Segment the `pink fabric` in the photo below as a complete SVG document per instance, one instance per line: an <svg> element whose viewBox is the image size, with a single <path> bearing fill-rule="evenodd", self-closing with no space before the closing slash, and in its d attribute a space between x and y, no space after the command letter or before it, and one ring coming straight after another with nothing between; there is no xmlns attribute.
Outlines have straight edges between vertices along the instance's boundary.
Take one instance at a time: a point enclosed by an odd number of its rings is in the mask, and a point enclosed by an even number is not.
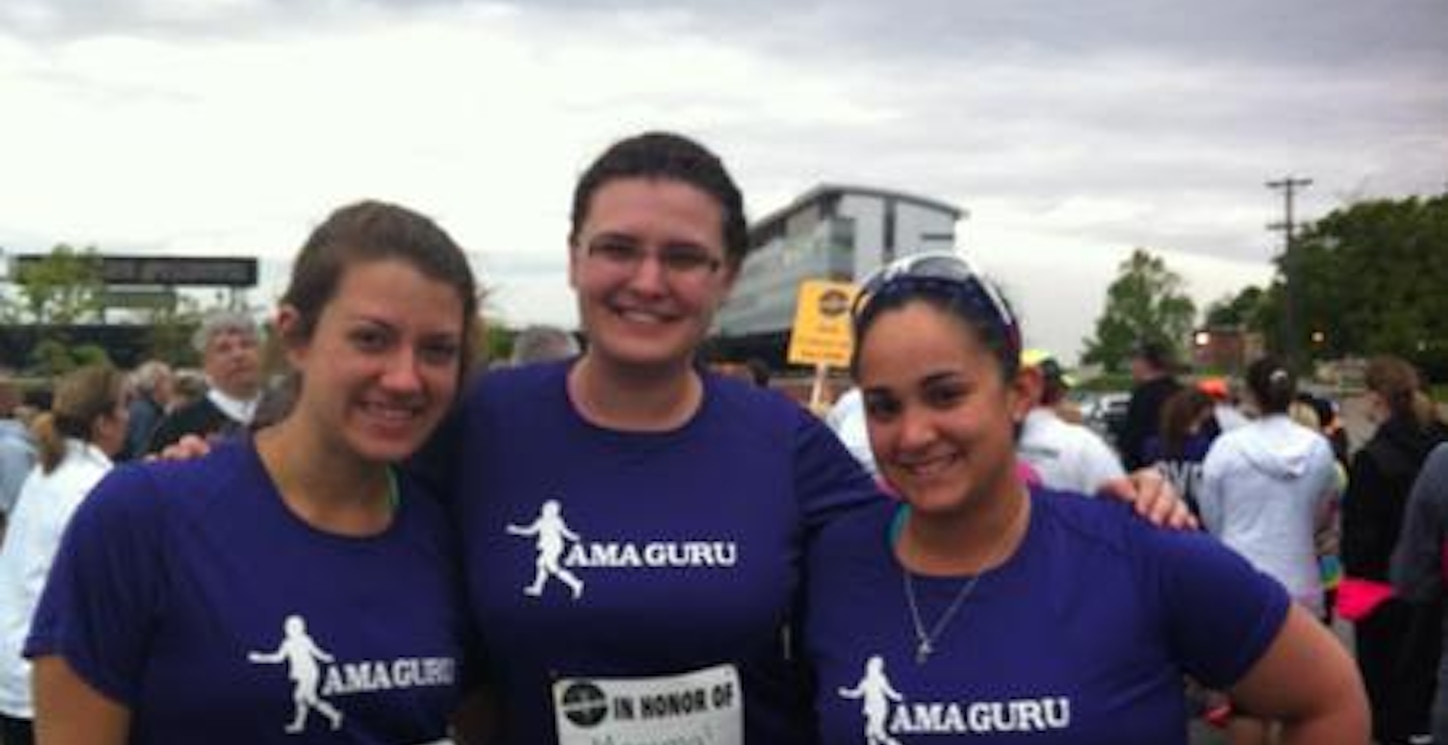
<svg viewBox="0 0 1448 745"><path fill-rule="evenodd" d="M1354 622L1364 619L1373 613L1378 606L1394 596L1393 587L1385 583L1359 578L1344 576L1337 587L1337 613L1344 619Z"/></svg>

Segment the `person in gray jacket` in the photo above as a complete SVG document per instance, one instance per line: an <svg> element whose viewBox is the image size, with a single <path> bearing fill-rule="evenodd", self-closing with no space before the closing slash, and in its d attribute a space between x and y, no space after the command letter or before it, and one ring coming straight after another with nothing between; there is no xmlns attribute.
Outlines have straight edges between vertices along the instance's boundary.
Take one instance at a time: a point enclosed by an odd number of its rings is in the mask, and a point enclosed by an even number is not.
<svg viewBox="0 0 1448 745"><path fill-rule="evenodd" d="M1411 602L1430 602L1442 599L1448 578L1448 442L1436 447L1428 457L1413 486L1406 509L1403 526L1392 557L1391 576L1394 587L1400 597ZM1440 655L1438 665L1437 687L1432 716L1432 734L1435 742L1448 743L1448 656ZM1445 648L1448 648L1448 628L1444 628Z"/></svg>
<svg viewBox="0 0 1448 745"><path fill-rule="evenodd" d="M35 459L34 444L26 426L13 416L20 403L19 391L4 369L0 369L0 544L3 544L6 526L24 481L32 468Z"/></svg>

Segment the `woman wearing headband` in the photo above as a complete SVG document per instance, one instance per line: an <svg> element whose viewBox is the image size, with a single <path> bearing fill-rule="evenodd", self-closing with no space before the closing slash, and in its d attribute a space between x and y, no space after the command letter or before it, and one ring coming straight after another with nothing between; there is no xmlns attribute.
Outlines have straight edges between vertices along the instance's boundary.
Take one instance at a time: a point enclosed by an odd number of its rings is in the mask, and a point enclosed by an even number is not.
<svg viewBox="0 0 1448 745"><path fill-rule="evenodd" d="M1310 615L1293 605L1278 585L1206 535L1153 530L1110 501L1051 497L1050 491L1024 486L1015 476L1014 434L1028 407L1027 388L1018 370L1020 329L994 287L953 254L927 254L898 261L868 283L857 306L854 372L864 395L871 442L883 476L905 500L902 506L880 503L841 517L822 530L810 553L805 645L816 672L815 703L824 743L856 743L942 742L1185 743L1187 734L1181 679L1183 672L1230 691L1238 707L1284 723L1284 743L1366 743L1367 719L1363 695L1346 652Z"/></svg>
<svg viewBox="0 0 1448 745"><path fill-rule="evenodd" d="M785 397L701 370L696 353L739 272L749 242L740 191L716 156L694 141L665 132L620 140L588 167L574 190L568 269L588 345L579 358L490 373L465 399L455 432L438 440L459 448L449 462L444 450L431 453L449 474L466 548L471 602L499 698L504 743L639 741L786 743L809 742L808 700L793 629L805 545L820 526L849 509L883 498L824 424Z"/></svg>

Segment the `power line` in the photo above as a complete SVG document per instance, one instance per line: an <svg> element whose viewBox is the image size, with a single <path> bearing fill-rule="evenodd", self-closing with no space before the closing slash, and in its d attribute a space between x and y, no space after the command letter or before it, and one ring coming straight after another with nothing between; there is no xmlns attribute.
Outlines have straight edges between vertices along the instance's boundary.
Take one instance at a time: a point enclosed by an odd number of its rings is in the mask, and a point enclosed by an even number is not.
<svg viewBox="0 0 1448 745"><path fill-rule="evenodd" d="M1268 224L1268 229L1283 231L1285 236L1282 267L1284 278L1284 318L1285 354L1289 364L1295 366L1298 360L1299 339L1297 332L1296 286L1295 257L1293 251L1296 224L1294 218L1294 198L1298 189L1308 187L1313 183L1311 178L1297 178L1290 175L1282 179L1265 182L1267 188L1282 191L1284 196L1284 221Z"/></svg>

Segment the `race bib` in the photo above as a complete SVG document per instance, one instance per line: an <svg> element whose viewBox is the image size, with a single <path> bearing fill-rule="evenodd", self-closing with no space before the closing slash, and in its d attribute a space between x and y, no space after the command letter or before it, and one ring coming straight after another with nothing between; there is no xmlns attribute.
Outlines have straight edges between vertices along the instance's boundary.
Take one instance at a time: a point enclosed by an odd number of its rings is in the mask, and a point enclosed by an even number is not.
<svg viewBox="0 0 1448 745"><path fill-rule="evenodd" d="M680 675L642 678L568 678L557 681L552 688L556 724L560 745L657 745L664 743L686 745L740 745L743 741L743 703L737 668L726 664Z"/></svg>

